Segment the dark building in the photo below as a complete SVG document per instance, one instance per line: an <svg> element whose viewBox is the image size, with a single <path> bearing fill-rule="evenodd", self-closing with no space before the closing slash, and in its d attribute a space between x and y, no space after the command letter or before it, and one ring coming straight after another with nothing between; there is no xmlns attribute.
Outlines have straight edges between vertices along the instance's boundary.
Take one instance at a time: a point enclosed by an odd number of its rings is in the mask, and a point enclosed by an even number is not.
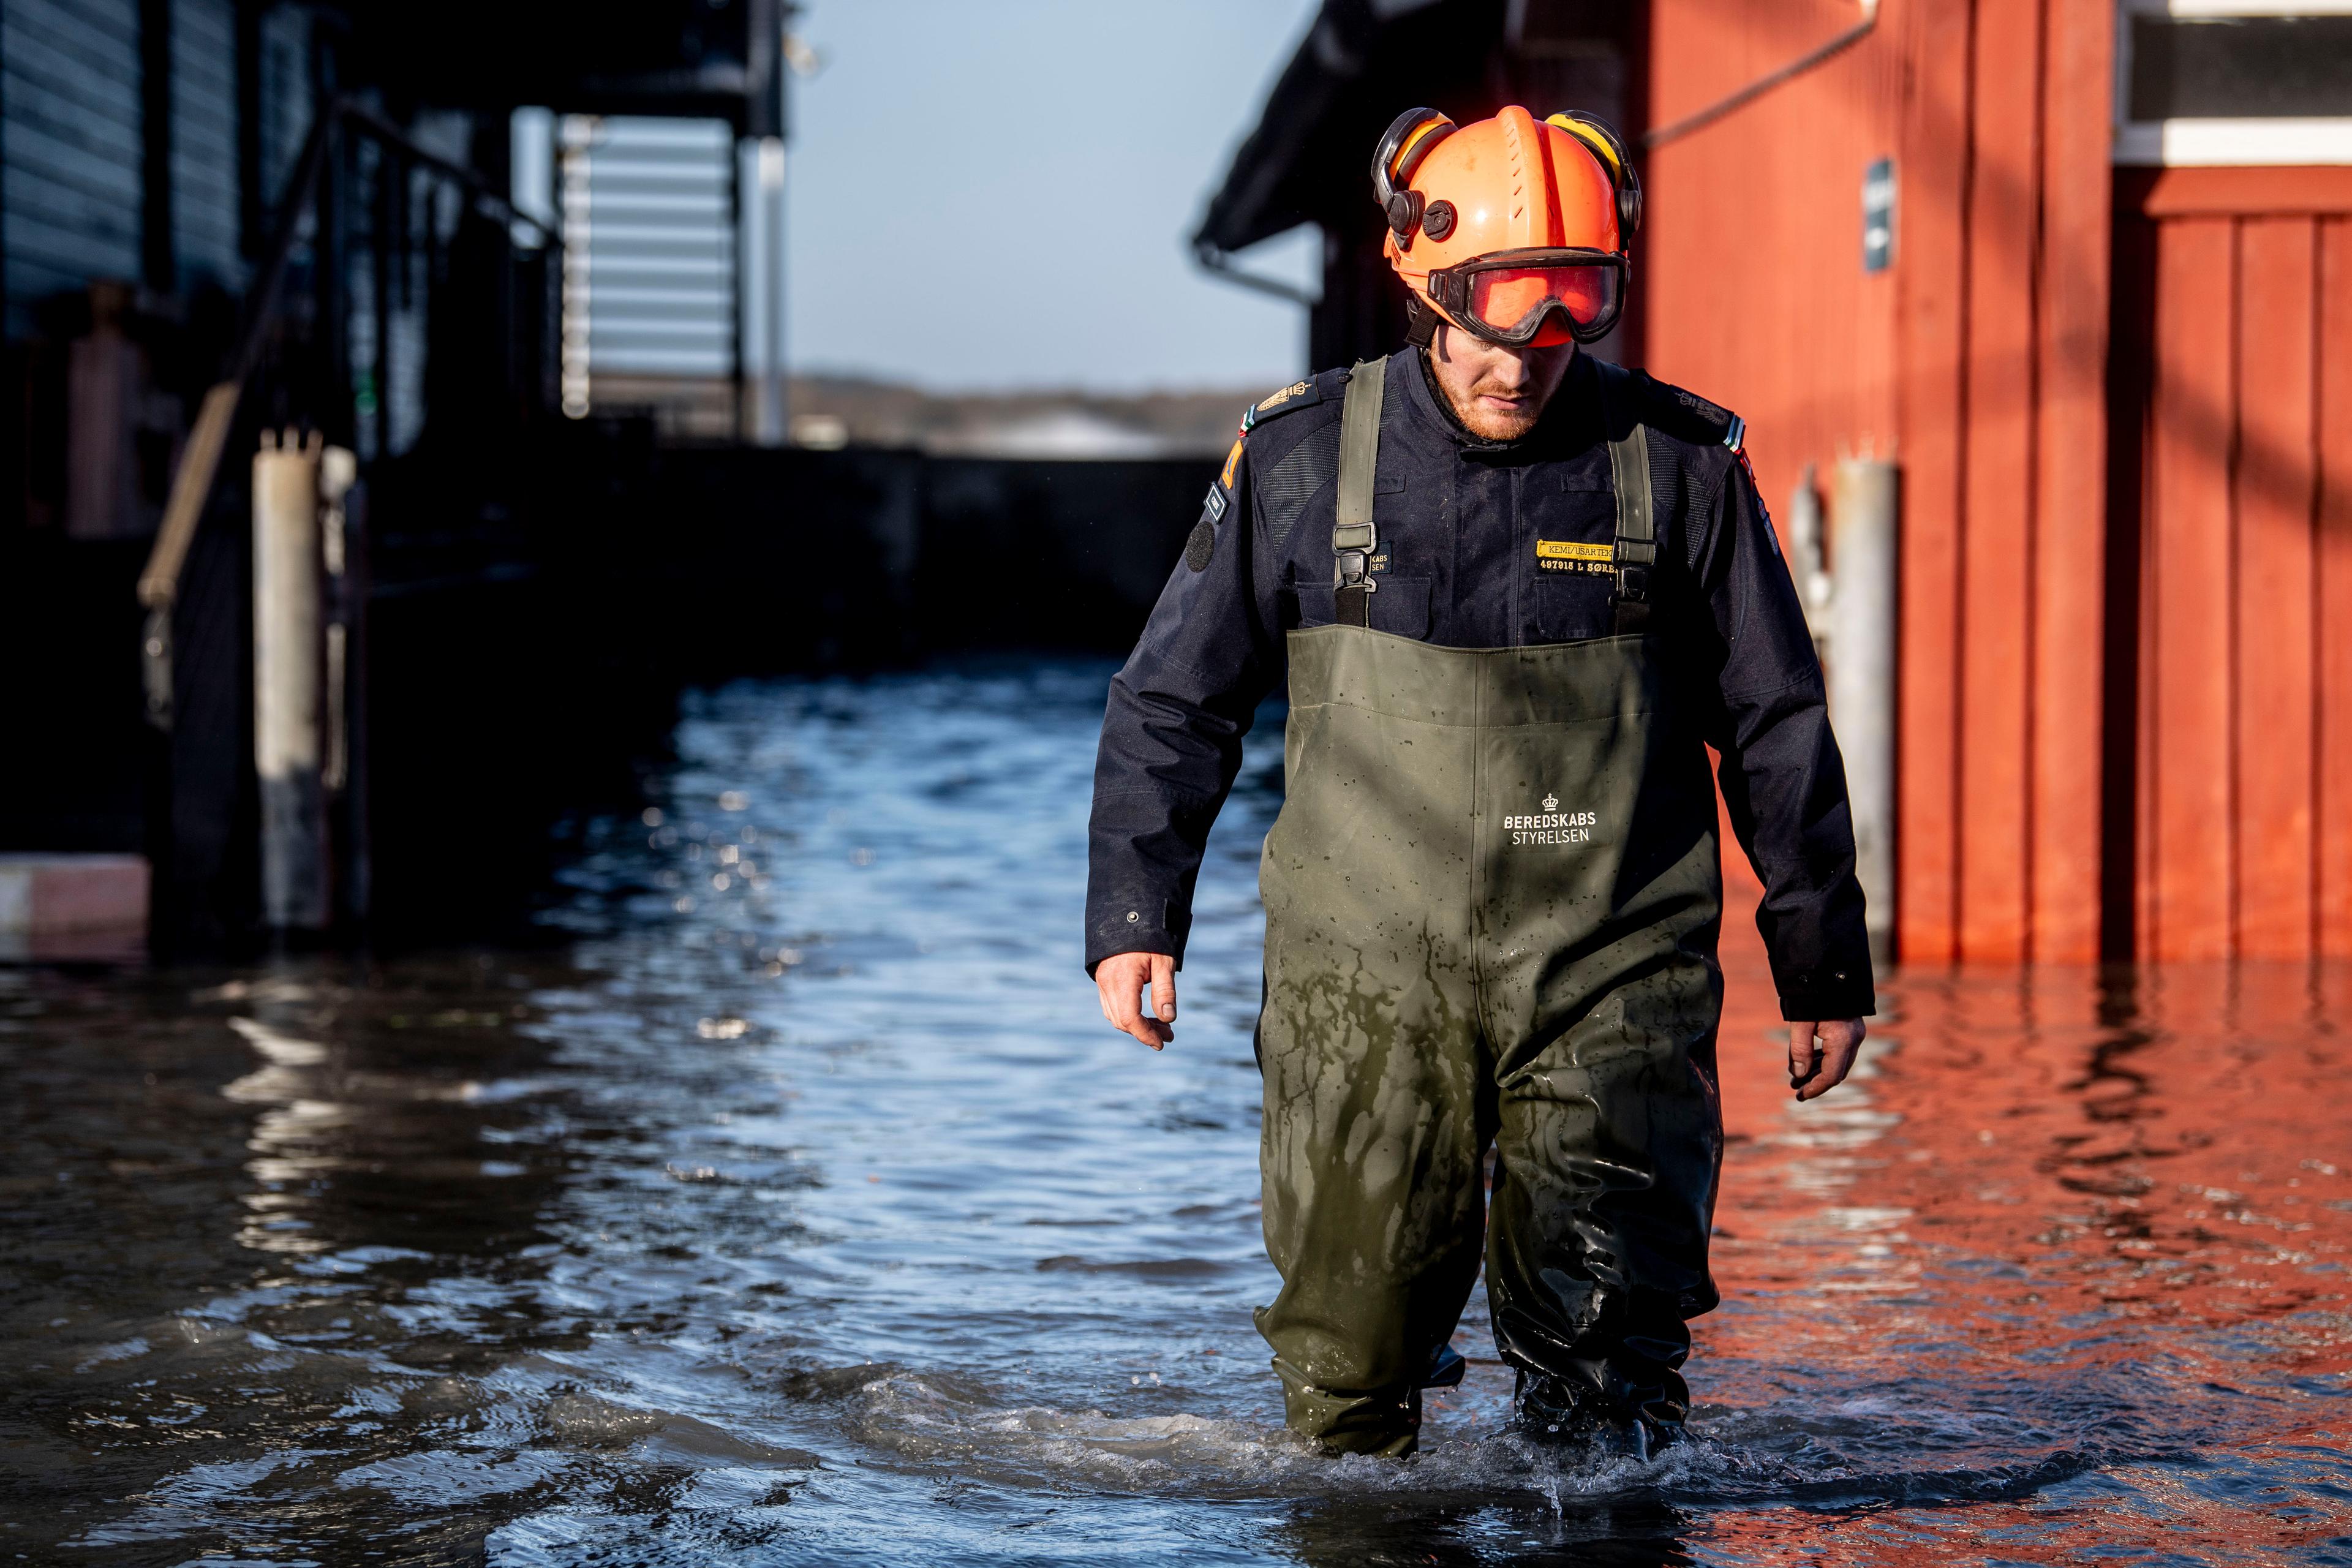
<svg viewBox="0 0 2352 1568"><path fill-rule="evenodd" d="M0 705L12 764L0 772L0 850L145 850L155 874L155 934L165 948L234 946L258 929L257 845L266 808L254 774L254 454L284 443L331 475L327 447L355 455L357 486L322 479L319 604L325 760L316 767L330 919L355 922L427 898L431 876L515 836L510 816L434 805L448 792L405 787L464 753L542 818L586 777L580 741L628 713L626 655L578 631L597 607L583 562L624 547L607 521L651 472L646 442L625 428L566 418L559 405L561 241L550 226L509 206L510 125L516 107L713 118L745 138L782 133L783 0L655 0L608 5L210 0L0 0L0 654L9 673Z"/></svg>

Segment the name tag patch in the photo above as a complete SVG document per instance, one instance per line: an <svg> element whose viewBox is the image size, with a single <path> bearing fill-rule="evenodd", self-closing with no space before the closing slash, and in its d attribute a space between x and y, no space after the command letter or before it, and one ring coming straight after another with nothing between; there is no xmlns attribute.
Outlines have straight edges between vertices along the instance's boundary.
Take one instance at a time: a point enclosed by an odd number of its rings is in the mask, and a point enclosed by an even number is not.
<svg viewBox="0 0 2352 1568"><path fill-rule="evenodd" d="M1612 570L1613 548L1612 544L1556 541L1538 539L1536 545L1537 563L1541 570L1593 573L1607 573Z"/></svg>

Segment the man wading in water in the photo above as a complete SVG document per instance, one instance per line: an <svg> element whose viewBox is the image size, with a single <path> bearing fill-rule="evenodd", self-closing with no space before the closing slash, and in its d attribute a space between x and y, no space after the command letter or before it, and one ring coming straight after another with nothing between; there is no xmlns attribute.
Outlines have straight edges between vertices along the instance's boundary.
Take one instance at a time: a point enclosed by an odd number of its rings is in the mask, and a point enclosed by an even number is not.
<svg viewBox="0 0 2352 1568"><path fill-rule="evenodd" d="M1391 260L1412 291L1411 350L1281 390L1254 408L1108 706L1090 831L1087 960L1110 1021L1154 1048L1169 1041L1197 865L1257 703L1287 668L1286 801L1264 848L1264 1229L1283 1289L1259 1314L1294 1428L1335 1451L1404 1456L1416 1447L1423 1389L1460 1379L1449 1342L1484 1257L1498 1353L1516 1368L1521 1430L1645 1456L1681 1434L1689 1320L1717 1304L1706 1258L1722 1144L1716 1080L1720 891L1716 807L1703 745L1717 747L1733 826L1767 887L1759 917L1790 1032L1792 1087L1810 1100L1847 1076L1874 999L1842 763L1826 719L1822 672L1731 416L1698 397L1578 353L1618 319L1640 187L1615 135L1593 119L1512 109L1466 128L1419 109L1391 125L1374 160ZM1480 1173L1490 1142L1496 1152L1489 1219Z"/></svg>

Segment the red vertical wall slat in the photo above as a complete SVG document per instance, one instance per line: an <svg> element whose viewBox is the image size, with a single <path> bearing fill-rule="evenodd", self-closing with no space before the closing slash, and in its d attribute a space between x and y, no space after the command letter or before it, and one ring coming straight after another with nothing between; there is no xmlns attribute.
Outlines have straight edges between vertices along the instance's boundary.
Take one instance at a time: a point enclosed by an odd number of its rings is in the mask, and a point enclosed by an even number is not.
<svg viewBox="0 0 2352 1568"><path fill-rule="evenodd" d="M2316 766L2315 945L2327 956L2352 957L2352 221L2331 217L2319 222L2316 331L2318 450L2322 466L2316 535Z"/></svg>
<svg viewBox="0 0 2352 1568"><path fill-rule="evenodd" d="M2014 962L2026 949L2031 617L2034 589L2035 266L2040 239L2040 0L1978 0L1976 23L1980 40L1971 89L1973 146L1969 188L1966 445L1962 467L1958 660L1958 950L1962 959Z"/></svg>
<svg viewBox="0 0 2352 1568"><path fill-rule="evenodd" d="M2042 233L2038 276L2036 498L2034 541L2029 861L2031 865L2030 953L2042 962L2086 963L2097 959L2100 936L2102 749L2099 727L2104 679L2107 334L2112 286L2110 146L2113 88L2113 13L2109 7L2053 2L2046 7L2042 116Z"/></svg>
<svg viewBox="0 0 2352 1568"><path fill-rule="evenodd" d="M2232 759L2239 854L2232 882L2236 956L2299 959L2311 952L2315 631L2313 610L2315 222L2305 215L2247 220L2241 227L2237 347L2238 425L2236 473L2236 688Z"/></svg>
<svg viewBox="0 0 2352 1568"><path fill-rule="evenodd" d="M2146 959L2226 956L2231 943L2230 891L2235 859L2230 756L2231 673L2230 628L2233 557L2230 475L2232 432L2236 224L2229 218L2200 216L2165 222L2158 230L2154 384L2149 435L2147 523L2142 551L2141 810L2139 816L2139 954Z"/></svg>
<svg viewBox="0 0 2352 1568"><path fill-rule="evenodd" d="M1900 585L1897 848L1899 950L1906 961L1934 963L1959 957L1957 637L1959 633L1961 477L1968 405L1964 372L1968 306L1968 212L1974 6L1913 0L1880 24L1900 26L1907 81L1901 128L1903 192L1899 198L1896 385L1905 479Z"/></svg>

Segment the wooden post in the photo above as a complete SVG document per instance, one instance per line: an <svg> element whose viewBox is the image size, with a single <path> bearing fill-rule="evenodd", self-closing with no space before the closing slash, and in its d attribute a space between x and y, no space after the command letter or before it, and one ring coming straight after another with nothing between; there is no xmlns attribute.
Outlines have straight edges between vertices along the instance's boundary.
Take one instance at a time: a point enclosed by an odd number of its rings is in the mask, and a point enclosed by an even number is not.
<svg viewBox="0 0 2352 1568"><path fill-rule="evenodd" d="M321 587L319 512L321 442L315 435L302 443L289 430L282 437L266 433L253 468L253 616L255 665L255 756L260 788L262 894L265 921L275 931L313 931L326 927L328 906L322 757Z"/></svg>

